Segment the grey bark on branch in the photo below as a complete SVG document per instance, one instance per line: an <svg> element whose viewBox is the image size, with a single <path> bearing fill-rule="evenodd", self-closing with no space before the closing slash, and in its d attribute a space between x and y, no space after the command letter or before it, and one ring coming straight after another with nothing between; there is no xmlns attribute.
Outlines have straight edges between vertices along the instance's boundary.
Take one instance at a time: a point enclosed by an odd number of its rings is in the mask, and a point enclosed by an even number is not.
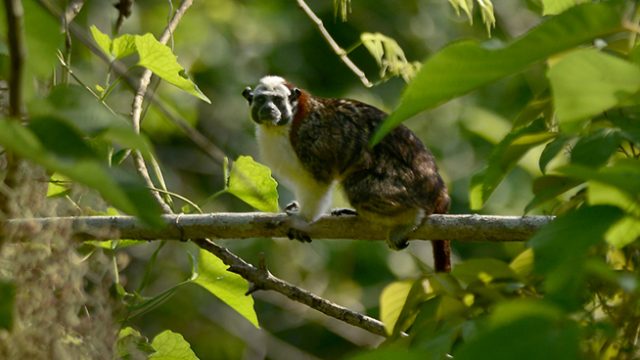
<svg viewBox="0 0 640 360"><path fill-rule="evenodd" d="M223 239L240 239L262 237L285 237L290 227L290 218L287 214L257 213L220 213L163 215L164 228L149 228L133 217L123 216L53 217L49 218L15 219L0 222L1 235L9 228L24 225L45 227L62 222L69 222L76 235L82 239L132 239L147 240L166 239L183 240L200 238ZM549 216L523 216L465 215L447 215L433 214L421 226L409 235L410 239L417 240L437 239L459 241L485 241L496 242L525 241L543 226L554 219ZM327 215L310 225L308 232L312 239L339 239L384 240L386 232L383 226L365 221L356 216L333 216Z"/></svg>

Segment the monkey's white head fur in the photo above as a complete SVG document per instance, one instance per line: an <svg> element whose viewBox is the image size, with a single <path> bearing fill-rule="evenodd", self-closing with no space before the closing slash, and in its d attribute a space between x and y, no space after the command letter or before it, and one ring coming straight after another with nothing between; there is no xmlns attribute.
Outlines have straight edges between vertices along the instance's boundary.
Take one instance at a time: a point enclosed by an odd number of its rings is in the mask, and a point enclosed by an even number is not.
<svg viewBox="0 0 640 360"><path fill-rule="evenodd" d="M300 90L291 86L284 78L277 76L266 76L261 78L257 86L253 90L249 87L243 91L243 95L249 103L251 108L251 116L254 122L260 125L283 126L289 125L292 121L294 116L300 91Z"/></svg>

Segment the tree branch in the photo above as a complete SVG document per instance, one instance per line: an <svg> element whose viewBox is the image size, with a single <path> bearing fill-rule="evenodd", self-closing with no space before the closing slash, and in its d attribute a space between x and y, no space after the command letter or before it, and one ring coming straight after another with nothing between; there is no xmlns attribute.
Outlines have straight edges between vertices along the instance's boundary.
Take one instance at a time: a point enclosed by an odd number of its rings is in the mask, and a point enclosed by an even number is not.
<svg viewBox="0 0 640 360"><path fill-rule="evenodd" d="M82 239L131 239L146 240L167 239L182 240L206 237L216 239L241 239L261 237L287 237L287 232L291 226L289 216L285 214L261 213L211 213L207 214L193 214L163 215L164 228L148 228L134 217L124 216L56 217L28 219L11 219L0 223L0 229L28 225L46 228L62 222L69 223L75 234ZM431 239L466 241L510 242L527 240L539 229L554 219L549 216L527 216L455 215L433 214L421 226L409 235L412 240ZM381 225L368 222L356 216L325 216L309 226L308 232L313 239L385 240L386 228Z"/></svg>
<svg viewBox="0 0 640 360"><path fill-rule="evenodd" d="M353 63L347 55L346 51L340 47L332 37L324 26L322 21L312 10L306 3L304 0L296 0L298 5L305 13L316 25L321 34L325 39L335 53L345 64L350 70L358 76L363 84L367 87L372 87L373 85L367 78L364 72L358 68L358 66Z"/></svg>
<svg viewBox="0 0 640 360"><path fill-rule="evenodd" d="M20 121L22 117L23 107L23 68L26 51L23 29L24 25L23 22L24 9L20 0L4 0L6 16L7 34L7 39L9 50L10 65L8 86L9 90L9 105L8 112L9 118L3 121ZM12 152L6 150L5 155L6 162L5 175L0 191L0 211L6 216L10 216L13 211L12 206L12 191L15 187L19 160Z"/></svg>

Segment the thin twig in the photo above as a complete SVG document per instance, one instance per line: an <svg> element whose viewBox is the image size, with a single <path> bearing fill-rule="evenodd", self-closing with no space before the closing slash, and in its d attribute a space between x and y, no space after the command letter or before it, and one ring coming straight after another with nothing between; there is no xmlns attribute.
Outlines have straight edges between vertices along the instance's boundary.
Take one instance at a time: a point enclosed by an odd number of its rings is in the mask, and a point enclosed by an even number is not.
<svg viewBox="0 0 640 360"><path fill-rule="evenodd" d="M65 51L64 55L65 63L69 65L63 72L61 83L68 84L68 78L70 70L71 59L72 41L71 35L69 32L69 25L75 18L81 10L84 4L84 0L71 0L66 8L64 13L62 17L62 22L64 31L65 39Z"/></svg>
<svg viewBox="0 0 640 360"><path fill-rule="evenodd" d="M364 72L357 67L349 58L346 51L340 47L332 37L324 26L322 21L311 9L304 0L296 0L298 5L305 13L316 25L321 34L336 54L345 64L350 70L358 76L363 84L367 87L372 87L373 85L367 78Z"/></svg>

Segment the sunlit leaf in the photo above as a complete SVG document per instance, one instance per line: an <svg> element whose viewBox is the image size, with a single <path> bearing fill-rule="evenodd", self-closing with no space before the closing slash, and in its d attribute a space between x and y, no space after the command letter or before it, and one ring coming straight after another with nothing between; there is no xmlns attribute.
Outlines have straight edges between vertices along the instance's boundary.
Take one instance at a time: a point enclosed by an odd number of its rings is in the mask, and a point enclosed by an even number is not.
<svg viewBox="0 0 640 360"><path fill-rule="evenodd" d="M425 61L417 75L404 91L399 106L387 119L371 141L376 144L386 133L406 119L420 112L434 107L455 97L462 95L508 75L516 73L537 62L544 60L550 56L584 43L600 36L620 30L621 8L615 1L605 3L591 3L577 6L547 20L506 47L500 48L489 48L472 41L457 42L446 47Z"/></svg>
<svg viewBox="0 0 640 360"><path fill-rule="evenodd" d="M96 43L103 52L108 55L111 55L111 49L112 41L110 37L106 34L100 31L95 25L90 25L90 31L93 38Z"/></svg>
<svg viewBox="0 0 640 360"><path fill-rule="evenodd" d="M111 49L111 53L116 59L120 59L131 55L136 52L136 45L135 40L136 36L129 34L124 34L112 40Z"/></svg>
<svg viewBox="0 0 640 360"><path fill-rule="evenodd" d="M534 253L531 248L527 248L512 260L509 266L518 276L524 278L530 275L533 270L534 266Z"/></svg>
<svg viewBox="0 0 640 360"><path fill-rule="evenodd" d="M576 5L576 4L584 2L583 0L542 0L543 11L543 15L555 15L560 13Z"/></svg>
<svg viewBox="0 0 640 360"><path fill-rule="evenodd" d="M53 173L49 179L47 193L47 197L53 197L66 195L70 191L69 184L70 180L66 177L58 173Z"/></svg>
<svg viewBox="0 0 640 360"><path fill-rule="evenodd" d="M135 37L135 44L139 57L138 65L145 67L164 80L210 104L210 101L199 89L194 82L188 78L183 67L178 63L177 58L168 46L162 44L151 34L144 35Z"/></svg>
<svg viewBox="0 0 640 360"><path fill-rule="evenodd" d="M206 289L236 311L257 328L259 328L258 320L254 308L254 303L253 298L249 295L245 295L249 288L249 285L246 280L237 274L227 271L227 267L220 259L206 251L202 250L199 253L199 258L198 262L199 266L198 271L199 275L194 282Z"/></svg>
<svg viewBox="0 0 640 360"><path fill-rule="evenodd" d="M639 239L640 239L640 218L632 216L626 216L616 223L609 229L605 235L606 241L617 248L622 248L631 243Z"/></svg>
<svg viewBox="0 0 640 360"><path fill-rule="evenodd" d="M632 63L594 49L579 49L568 54L552 66L548 72L558 119L563 127L573 129L579 125L581 120L600 113L624 101L640 89L640 68Z"/></svg>
<svg viewBox="0 0 640 360"><path fill-rule="evenodd" d="M169 330L166 330L155 336L151 344L155 352L150 355L149 359L158 360L197 360L198 358L191 348L189 343L184 338L181 334L173 332Z"/></svg>
<svg viewBox="0 0 640 360"><path fill-rule="evenodd" d="M401 76L407 82L412 79L419 68L419 63L417 64L408 62L403 50L394 39L379 33L365 33L361 33L361 42L375 59L380 69L380 77L384 79L390 76Z"/></svg>
<svg viewBox="0 0 640 360"><path fill-rule="evenodd" d="M384 325L387 334L391 335L394 331L395 327L415 281L407 280L403 281L399 281L391 283L384 288L380 296L380 317Z"/></svg>
<svg viewBox="0 0 640 360"><path fill-rule="evenodd" d="M267 167L257 162L250 156L241 156L234 162L229 174L228 185L228 191L248 204L259 210L267 212L278 212L279 208L278 203L277 182L271 177L271 170Z"/></svg>

